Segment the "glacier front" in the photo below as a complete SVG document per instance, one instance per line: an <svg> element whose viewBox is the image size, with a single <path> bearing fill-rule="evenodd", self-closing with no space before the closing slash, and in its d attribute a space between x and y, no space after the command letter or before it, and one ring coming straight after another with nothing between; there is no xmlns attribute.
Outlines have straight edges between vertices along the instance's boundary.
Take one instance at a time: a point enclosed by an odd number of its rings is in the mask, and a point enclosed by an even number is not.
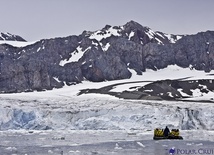
<svg viewBox="0 0 214 155"><path fill-rule="evenodd" d="M199 129L214 130L214 122L212 121L214 117L214 108L211 103L206 103L179 101L150 101L128 100L119 99L107 96L103 97L92 93L89 98L83 97L65 97L46 99L48 98L18 98L20 99L13 98L1 97L0 114L0 130L19 129L44 130L52 129L55 130L61 129L72 130L140 130L149 131L155 128L168 126L171 128L178 128L184 130Z"/></svg>

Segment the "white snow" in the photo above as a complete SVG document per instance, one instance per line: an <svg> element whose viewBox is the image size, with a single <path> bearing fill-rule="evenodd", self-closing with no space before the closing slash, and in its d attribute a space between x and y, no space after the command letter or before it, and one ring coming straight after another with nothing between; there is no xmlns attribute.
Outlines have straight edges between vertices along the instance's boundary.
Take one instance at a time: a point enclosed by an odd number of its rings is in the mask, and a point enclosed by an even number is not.
<svg viewBox="0 0 214 155"><path fill-rule="evenodd" d="M214 92L210 92L210 91L207 93L202 93L198 90L200 89L194 89L196 90L191 90L193 93L192 98L188 98L185 100L190 100L194 101L199 100L209 101L213 101L214 99Z"/></svg>
<svg viewBox="0 0 214 155"><path fill-rule="evenodd" d="M104 46L102 46L103 51L107 51L110 46L110 43L108 43Z"/></svg>
<svg viewBox="0 0 214 155"><path fill-rule="evenodd" d="M77 62L84 54L87 50L91 49L90 45L87 49L86 48L83 52L82 49L82 47L78 46L76 50L72 53L71 57L67 60L61 60L59 64L60 66L64 66L65 64L73 62Z"/></svg>
<svg viewBox="0 0 214 155"><path fill-rule="evenodd" d="M15 41L1 41L0 39L0 44L7 44L11 45L15 47L24 47L35 43L36 41L31 42L27 42Z"/></svg>
<svg viewBox="0 0 214 155"><path fill-rule="evenodd" d="M155 32L150 29L149 28L147 32L145 32L151 40L152 38L153 40L155 33Z"/></svg>
<svg viewBox="0 0 214 155"><path fill-rule="evenodd" d="M147 32L145 32L148 36L150 39L154 39L157 40L158 44L163 44L163 42L159 39L156 37L155 36L156 34L162 37L164 37L158 33L157 33L153 31L152 31L149 27Z"/></svg>
<svg viewBox="0 0 214 155"><path fill-rule="evenodd" d="M147 69L145 73L144 73L142 77L143 79L152 80L172 79L174 79L188 78L188 80L205 79L214 79L214 76L211 75L209 75L214 73L214 71L209 72L211 73L206 73L203 71L194 70L190 70L190 68L182 68L176 65L170 65L166 68L155 71Z"/></svg>
<svg viewBox="0 0 214 155"><path fill-rule="evenodd" d="M201 89L196 88L198 89L193 89L189 91L192 91L194 97L195 96L197 97L202 96L202 94L200 90Z"/></svg>
<svg viewBox="0 0 214 155"><path fill-rule="evenodd" d="M165 39L165 37L161 34L157 32L156 34L162 38Z"/></svg>
<svg viewBox="0 0 214 155"><path fill-rule="evenodd" d="M109 29L105 31L105 35L104 33L103 35L104 31L99 30L91 34L92 35L88 38L92 39L96 39L97 41L101 41L101 40L109 37L113 35L114 36L118 36L122 35L118 32L121 30L115 29L112 27L109 28Z"/></svg>
<svg viewBox="0 0 214 155"><path fill-rule="evenodd" d="M171 34L165 34L165 35L171 43L175 43L175 41L172 37Z"/></svg>
<svg viewBox="0 0 214 155"><path fill-rule="evenodd" d="M154 39L158 41L158 44L163 44L161 40L157 38Z"/></svg>
<svg viewBox="0 0 214 155"><path fill-rule="evenodd" d="M171 92L167 92L168 96L173 97L172 93Z"/></svg>
<svg viewBox="0 0 214 155"><path fill-rule="evenodd" d="M151 82L137 82L135 83L125 84L117 86L116 85L113 89L109 90L112 92L116 92L129 91L135 90L139 87L141 87L150 83Z"/></svg>
<svg viewBox="0 0 214 155"><path fill-rule="evenodd" d="M183 36L177 35L177 40L181 39L182 37Z"/></svg>
<svg viewBox="0 0 214 155"><path fill-rule="evenodd" d="M81 63L83 64L82 65L86 63L86 61L85 61Z"/></svg>
<svg viewBox="0 0 214 155"><path fill-rule="evenodd" d="M129 40L134 36L135 32L131 31L129 35Z"/></svg>
<svg viewBox="0 0 214 155"><path fill-rule="evenodd" d="M58 82L62 82L56 77L53 78Z"/></svg>
<svg viewBox="0 0 214 155"><path fill-rule="evenodd" d="M153 92L155 90L150 89L152 90L145 90L145 92Z"/></svg>
<svg viewBox="0 0 214 155"><path fill-rule="evenodd" d="M174 38L173 38L171 34L164 34L168 39L171 43L175 43L177 41L183 37L179 35L177 35L175 40Z"/></svg>
<svg viewBox="0 0 214 155"><path fill-rule="evenodd" d="M96 42L92 41L92 45L98 46L99 44Z"/></svg>
<svg viewBox="0 0 214 155"><path fill-rule="evenodd" d="M37 50L38 53L41 49L41 48L40 46Z"/></svg>
<svg viewBox="0 0 214 155"><path fill-rule="evenodd" d="M177 89L183 97L188 97L190 96L182 91L184 89Z"/></svg>

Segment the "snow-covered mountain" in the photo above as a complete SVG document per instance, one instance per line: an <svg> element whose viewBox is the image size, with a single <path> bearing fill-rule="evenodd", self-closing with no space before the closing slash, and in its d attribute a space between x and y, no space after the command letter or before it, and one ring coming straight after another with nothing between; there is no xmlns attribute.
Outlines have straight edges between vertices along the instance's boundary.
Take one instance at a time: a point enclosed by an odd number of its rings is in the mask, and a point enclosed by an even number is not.
<svg viewBox="0 0 214 155"><path fill-rule="evenodd" d="M158 31L154 31L148 27L145 27L133 21L131 21L122 26L114 26L106 25L103 29L95 31L96 32L85 31L86 35L87 36L91 39L94 39L102 43L104 40L108 40L108 38L113 37L122 36L127 39L138 43L144 45L150 42L155 43L161 44L174 43L178 40L182 38L182 35L175 35L163 33ZM110 44L108 41L107 46L111 45Z"/></svg>
<svg viewBox="0 0 214 155"><path fill-rule="evenodd" d="M214 69L213 56L214 58L214 32L210 31L199 33L195 35L188 35L184 36L178 35L170 35L160 32L156 32L133 21L131 21L122 26L113 26L107 25L102 29L94 32L84 31L80 36L70 36L62 38L45 39L29 44L26 46L16 47L5 44L0 44L0 59L1 63L0 80L0 92L5 93L49 90L55 88L60 88L66 85L72 85L87 81L97 82L108 81L123 79L128 79L134 74L129 70L134 70L135 74L142 75L142 80L147 69L158 70L165 68L170 65L178 65L179 67L200 70L208 72Z"/></svg>
<svg viewBox="0 0 214 155"><path fill-rule="evenodd" d="M21 36L8 33L9 32L5 33L2 33L1 31L0 36L0 40L9 41L19 41L26 42L26 40L21 37Z"/></svg>

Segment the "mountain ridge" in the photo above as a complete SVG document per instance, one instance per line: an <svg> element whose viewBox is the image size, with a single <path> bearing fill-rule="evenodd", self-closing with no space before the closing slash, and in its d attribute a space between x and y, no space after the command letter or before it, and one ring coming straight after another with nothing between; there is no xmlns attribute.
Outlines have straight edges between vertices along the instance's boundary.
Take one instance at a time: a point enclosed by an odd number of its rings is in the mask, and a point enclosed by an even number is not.
<svg viewBox="0 0 214 155"><path fill-rule="evenodd" d="M22 38L22 37L18 35L14 35L7 32L7 33L0 32L0 41L4 41L2 40L7 41L17 41L26 42L26 40Z"/></svg>
<svg viewBox="0 0 214 155"><path fill-rule="evenodd" d="M47 39L43 39L33 44L23 47L15 47L5 44L0 45L0 59L1 63L0 78L0 93L6 93L32 91L36 90L40 91L55 88L60 88L66 85L76 84L86 80L97 82L130 78L132 74L128 69L134 69L139 76L148 69L158 70L174 64L184 68L189 67L208 72L214 68L214 32L211 31L203 32L193 35L168 35L159 31L154 32L150 28L145 27L134 21L131 21L122 26L113 26L107 25L102 29L95 32L85 31L78 36L76 35L66 37Z"/></svg>

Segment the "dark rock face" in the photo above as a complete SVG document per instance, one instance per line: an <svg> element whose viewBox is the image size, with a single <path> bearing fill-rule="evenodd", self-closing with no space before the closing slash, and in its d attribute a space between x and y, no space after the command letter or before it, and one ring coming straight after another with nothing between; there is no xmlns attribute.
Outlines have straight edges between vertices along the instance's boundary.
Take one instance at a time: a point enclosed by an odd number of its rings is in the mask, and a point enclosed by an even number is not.
<svg viewBox="0 0 214 155"><path fill-rule="evenodd" d="M0 33L0 40L14 41L22 41L26 42L26 40L21 37L17 35L13 35L9 33Z"/></svg>
<svg viewBox="0 0 214 155"><path fill-rule="evenodd" d="M203 70L208 72L213 69L214 69L213 59L214 57L214 32L210 31L208 31L204 33L199 33L195 35L189 36L187 36L177 42L174 47L175 52L175 62L178 63L180 62L179 66L185 67L189 65L190 65L194 66L192 67L198 70ZM179 57L178 55L183 55ZM184 59L183 60L183 61L180 60Z"/></svg>
<svg viewBox="0 0 214 155"><path fill-rule="evenodd" d="M87 79L91 81L98 82L106 80L113 80L126 78L130 78L131 75L127 68L125 63L121 61L120 57L112 54L110 53L105 53L102 51L97 50L96 48L92 48L91 50L85 53L82 59L83 59L85 63L82 63L81 67L83 75Z"/></svg>
<svg viewBox="0 0 214 155"><path fill-rule="evenodd" d="M177 64L177 65L185 68L190 66L198 70L203 70L207 72L214 69L213 61L214 55L214 39L214 32L210 31L206 31L208 32L202 32L195 35L184 36L183 38L179 40L174 44L168 44L164 45L152 44L150 43L144 46L143 52L145 60L146 66L148 68L154 69L158 69L166 67L168 65L173 64Z"/></svg>
<svg viewBox="0 0 214 155"><path fill-rule="evenodd" d="M70 37L41 40L33 44L23 47L18 48L5 44L0 45L0 92L19 92L36 90L41 91L46 89L59 88L66 84L70 85L82 82L83 80L87 80L97 82L108 80L112 80L130 78L131 74L130 69L135 70L137 74L141 75L148 68L155 70L161 69L173 64L183 67L189 67L208 72L214 68L214 32L210 31L186 36L170 35L160 32L153 32L150 28L142 26L134 21L131 21L123 26L111 26L107 25L101 30L93 32L84 31L81 35L77 36L68 36Z"/></svg>

